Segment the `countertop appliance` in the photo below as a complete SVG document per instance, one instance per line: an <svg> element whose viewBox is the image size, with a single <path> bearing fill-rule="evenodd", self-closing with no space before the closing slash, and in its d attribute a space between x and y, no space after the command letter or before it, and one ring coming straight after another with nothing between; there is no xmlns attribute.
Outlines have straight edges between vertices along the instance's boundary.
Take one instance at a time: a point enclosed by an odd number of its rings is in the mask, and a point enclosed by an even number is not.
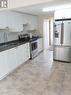
<svg viewBox="0 0 71 95"><path fill-rule="evenodd" d="M20 34L19 36L18 34L19 41L29 41L30 39L29 35L27 34Z"/></svg>
<svg viewBox="0 0 71 95"><path fill-rule="evenodd" d="M55 60L67 62L71 62L71 19L61 19L59 20L55 20L54 27L54 46L53 59Z"/></svg>

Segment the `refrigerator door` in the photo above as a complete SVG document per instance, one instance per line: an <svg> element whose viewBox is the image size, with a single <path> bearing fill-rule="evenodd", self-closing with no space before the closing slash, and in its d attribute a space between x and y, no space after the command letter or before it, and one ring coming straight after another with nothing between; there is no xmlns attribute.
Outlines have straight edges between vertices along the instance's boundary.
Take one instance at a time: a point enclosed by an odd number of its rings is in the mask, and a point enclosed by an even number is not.
<svg viewBox="0 0 71 95"><path fill-rule="evenodd" d="M61 45L61 31L62 21L56 21L54 25L54 45Z"/></svg>
<svg viewBox="0 0 71 95"><path fill-rule="evenodd" d="M54 43L55 43L54 45L53 58L54 60L58 60L59 61L71 62L71 21L69 20L68 21L63 21L59 23L59 21L56 23L57 26L56 28L57 31L59 31L60 30L59 34L58 41L56 39L54 39ZM55 40L57 43L55 43ZM59 24L57 24L58 22ZM55 37L54 37L55 38Z"/></svg>
<svg viewBox="0 0 71 95"><path fill-rule="evenodd" d="M71 62L71 47L61 46L56 46L55 45L54 49L53 53L54 51L53 56L54 61L55 60L67 62Z"/></svg>
<svg viewBox="0 0 71 95"><path fill-rule="evenodd" d="M64 23L64 31L63 44L65 46L71 46L71 20L67 21L62 22Z"/></svg>

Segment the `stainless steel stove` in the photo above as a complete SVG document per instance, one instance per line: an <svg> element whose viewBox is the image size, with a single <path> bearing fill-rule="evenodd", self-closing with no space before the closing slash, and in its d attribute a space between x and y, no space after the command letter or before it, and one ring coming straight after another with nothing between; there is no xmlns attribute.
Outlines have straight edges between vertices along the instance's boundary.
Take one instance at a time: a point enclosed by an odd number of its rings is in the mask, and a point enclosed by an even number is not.
<svg viewBox="0 0 71 95"><path fill-rule="evenodd" d="M37 56L38 54L38 47L37 38L33 37L35 38L30 39L30 59L31 59Z"/></svg>

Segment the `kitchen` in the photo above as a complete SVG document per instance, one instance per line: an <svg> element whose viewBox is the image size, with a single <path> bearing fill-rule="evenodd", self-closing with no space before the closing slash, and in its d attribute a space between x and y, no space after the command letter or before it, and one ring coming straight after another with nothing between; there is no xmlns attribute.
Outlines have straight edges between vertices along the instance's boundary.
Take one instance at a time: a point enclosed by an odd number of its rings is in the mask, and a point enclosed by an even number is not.
<svg viewBox="0 0 71 95"><path fill-rule="evenodd" d="M41 95L69 95L70 93L69 88L70 90L70 85L67 79L68 77L70 82L71 80L70 76L71 70L70 72L71 66L70 68L71 64L68 64L57 61L53 61L53 55L54 51L53 50L51 51L48 50L48 46L46 52L44 49L44 38L43 32L45 29L42 32L43 26L43 18L46 19L50 19L48 18L54 17L54 19L63 19L62 17L64 17L64 19L71 17L70 11L68 12L69 8L67 11L62 11L62 12L67 12L65 16L65 14L59 16L58 13L60 12L61 15L61 12L61 11L57 11L56 11L55 15L53 10L53 12L49 12L49 14L45 12L43 12L43 14L41 17L41 19L39 15L36 14L40 14L40 15L42 14L34 11L36 10L38 10L38 6L46 6L49 4L41 4L39 5L27 7L8 10L3 11L5 10L0 11L0 58L1 62L0 67L0 76L1 84L0 88L1 88L0 94L3 95L14 95L12 94L19 95ZM62 82L67 82L67 84ZM56 87L57 89L57 90L55 89ZM40 18L41 20L38 19ZM46 40L46 42L45 45L47 42ZM32 9L33 11L31 11ZM53 72L53 76L52 74ZM64 78L65 76L65 80ZM63 87L63 89L61 88ZM37 9L36 8L37 6ZM32 60L29 60L30 59ZM62 89L62 92L61 90Z"/></svg>
<svg viewBox="0 0 71 95"><path fill-rule="evenodd" d="M0 72L3 74L0 74L2 76L0 77L1 79L5 76L21 64L25 62L31 58L32 58L38 55L38 53L39 53L43 50L42 45L42 37L38 34L40 33L36 34L37 30L38 32L37 27L37 16L23 14L12 11L4 11L0 12L0 14L3 16L1 17L0 18L0 22L2 19L2 23L0 25L1 25L0 34L1 38L0 36L0 46L1 44L0 49L2 54L1 55L1 59L2 61L0 62L3 62L1 66L0 67L1 67ZM33 36L32 34L31 31L32 32L34 32ZM7 68L7 65L11 65L9 66ZM38 43L38 48L37 46ZM3 59L5 58L6 60ZM7 71L4 70L6 69ZM30 45L29 43L30 41ZM8 55L8 59L7 57ZM4 67L5 65L5 69Z"/></svg>

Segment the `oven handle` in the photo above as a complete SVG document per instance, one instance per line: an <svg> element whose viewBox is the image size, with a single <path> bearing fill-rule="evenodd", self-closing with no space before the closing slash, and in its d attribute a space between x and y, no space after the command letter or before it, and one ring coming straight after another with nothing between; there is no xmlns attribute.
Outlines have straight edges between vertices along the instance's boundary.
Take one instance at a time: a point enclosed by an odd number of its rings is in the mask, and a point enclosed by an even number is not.
<svg viewBox="0 0 71 95"><path fill-rule="evenodd" d="M38 41L33 41L29 43L34 43Z"/></svg>

